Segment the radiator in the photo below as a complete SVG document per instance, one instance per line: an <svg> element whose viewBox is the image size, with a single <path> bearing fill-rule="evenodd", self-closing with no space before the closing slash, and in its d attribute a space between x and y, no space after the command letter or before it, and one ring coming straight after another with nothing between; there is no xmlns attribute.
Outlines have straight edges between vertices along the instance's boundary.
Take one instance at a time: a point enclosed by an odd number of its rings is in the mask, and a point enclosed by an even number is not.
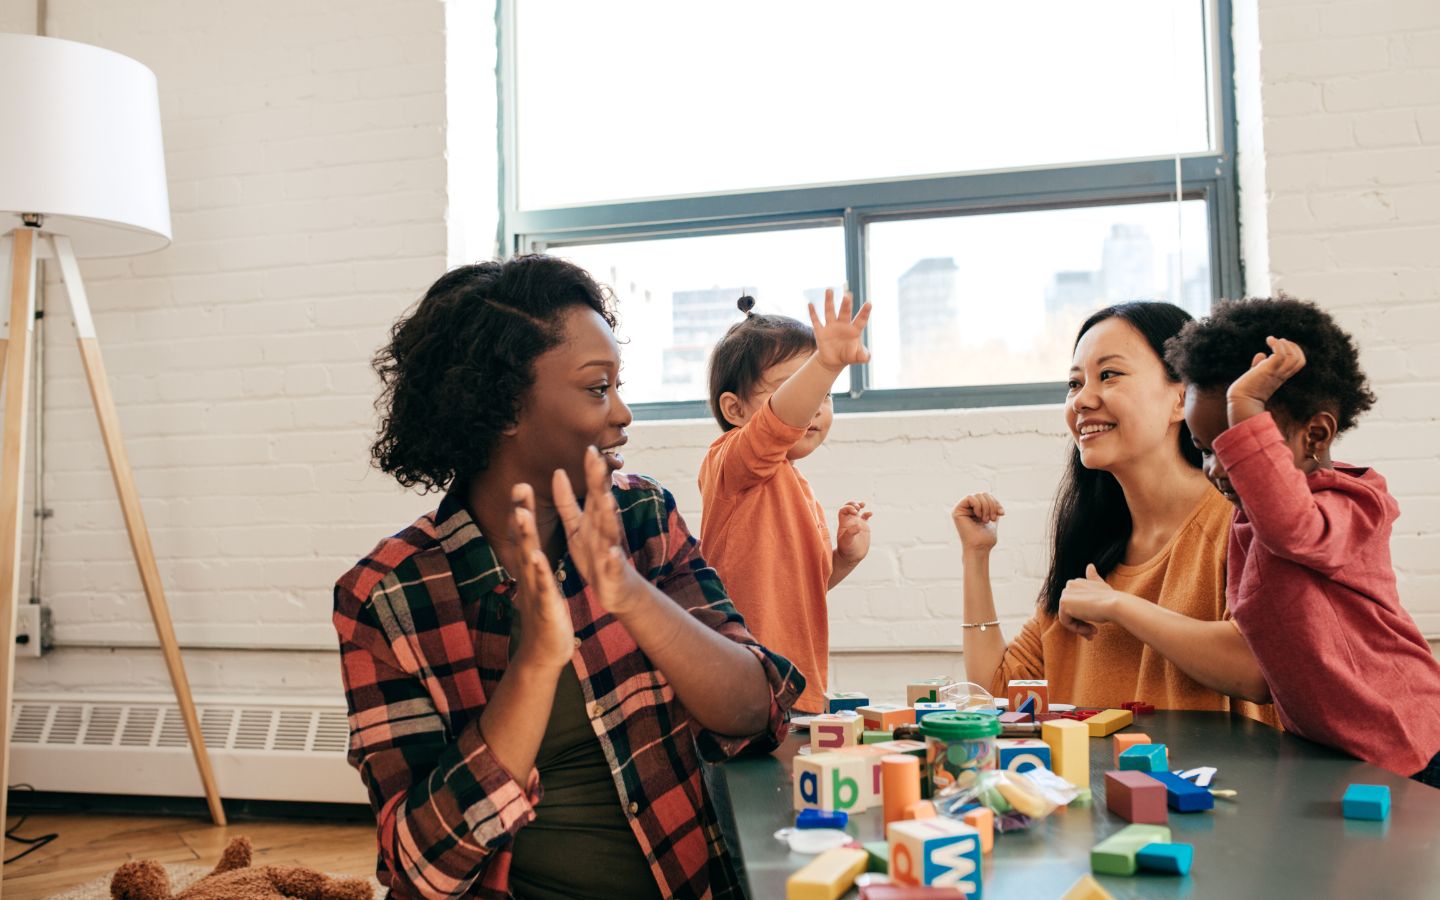
<svg viewBox="0 0 1440 900"><path fill-rule="evenodd" d="M10 758L10 782L46 791L153 796L204 796L180 711L173 699L142 698L22 696L12 702ZM222 798L369 804L358 775L345 761L349 727L344 706L249 697L196 704L202 731Z"/></svg>

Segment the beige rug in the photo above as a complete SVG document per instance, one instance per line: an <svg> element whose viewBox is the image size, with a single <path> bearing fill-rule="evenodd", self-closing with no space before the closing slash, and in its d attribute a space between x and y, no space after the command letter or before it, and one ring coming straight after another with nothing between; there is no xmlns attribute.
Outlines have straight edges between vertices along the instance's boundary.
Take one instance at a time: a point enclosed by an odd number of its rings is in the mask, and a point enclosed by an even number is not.
<svg viewBox="0 0 1440 900"><path fill-rule="evenodd" d="M52 895L46 900L110 900L110 890L112 873ZM169 876L172 893L177 893L186 888L210 872L214 868L190 864L165 864L165 868ZM383 897L383 888L372 876L369 880L376 899Z"/></svg>

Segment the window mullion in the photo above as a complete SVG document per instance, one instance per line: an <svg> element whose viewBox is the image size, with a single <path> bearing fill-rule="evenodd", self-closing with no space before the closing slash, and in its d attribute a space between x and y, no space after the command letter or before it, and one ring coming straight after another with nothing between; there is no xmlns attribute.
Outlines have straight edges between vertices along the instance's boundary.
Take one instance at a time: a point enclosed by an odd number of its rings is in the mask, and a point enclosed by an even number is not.
<svg viewBox="0 0 1440 900"><path fill-rule="evenodd" d="M845 250L847 286L852 295L856 310L866 302L868 291L864 262L864 225L854 208L847 208L844 214L843 223ZM864 392L869 382L869 363L850 366L850 381L849 394L851 398L859 398ZM863 340L868 349L870 334L868 326Z"/></svg>

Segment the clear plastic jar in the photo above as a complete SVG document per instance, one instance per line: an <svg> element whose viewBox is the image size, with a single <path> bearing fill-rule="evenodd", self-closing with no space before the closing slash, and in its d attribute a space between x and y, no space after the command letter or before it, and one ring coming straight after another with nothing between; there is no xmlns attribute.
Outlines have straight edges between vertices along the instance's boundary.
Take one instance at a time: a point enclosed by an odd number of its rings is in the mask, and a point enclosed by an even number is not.
<svg viewBox="0 0 1440 900"><path fill-rule="evenodd" d="M944 712L927 715L919 725L927 743L926 771L933 796L937 797L972 784L980 771L997 768L996 737L1000 734L1001 726L996 716L970 712Z"/></svg>

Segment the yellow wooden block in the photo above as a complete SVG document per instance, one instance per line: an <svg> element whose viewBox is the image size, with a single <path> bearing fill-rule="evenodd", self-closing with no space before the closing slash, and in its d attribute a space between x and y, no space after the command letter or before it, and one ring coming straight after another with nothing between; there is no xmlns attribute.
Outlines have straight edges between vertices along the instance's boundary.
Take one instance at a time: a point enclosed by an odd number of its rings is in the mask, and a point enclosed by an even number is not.
<svg viewBox="0 0 1440 900"><path fill-rule="evenodd" d="M851 888L856 877L865 871L868 861L868 853L862 849L840 847L832 849L821 854L791 876L786 883L786 900L836 900Z"/></svg>
<svg viewBox="0 0 1440 900"><path fill-rule="evenodd" d="M1058 719L1042 723L1042 738L1051 748L1051 770L1078 788L1088 788L1090 784L1089 755L1089 729L1085 723L1069 719Z"/></svg>
<svg viewBox="0 0 1440 900"><path fill-rule="evenodd" d="M1133 723L1133 714L1130 710L1118 709L1105 709L1085 720L1092 738L1107 736Z"/></svg>
<svg viewBox="0 0 1440 900"><path fill-rule="evenodd" d="M1114 766L1117 770L1120 765L1120 755L1127 749L1133 746L1152 743L1151 739L1148 735L1141 733L1129 733L1127 734L1116 734L1113 738L1114 754L1113 752Z"/></svg>
<svg viewBox="0 0 1440 900"><path fill-rule="evenodd" d="M1113 896L1108 892L1089 874L1085 874L1061 896L1061 900L1114 900Z"/></svg>

